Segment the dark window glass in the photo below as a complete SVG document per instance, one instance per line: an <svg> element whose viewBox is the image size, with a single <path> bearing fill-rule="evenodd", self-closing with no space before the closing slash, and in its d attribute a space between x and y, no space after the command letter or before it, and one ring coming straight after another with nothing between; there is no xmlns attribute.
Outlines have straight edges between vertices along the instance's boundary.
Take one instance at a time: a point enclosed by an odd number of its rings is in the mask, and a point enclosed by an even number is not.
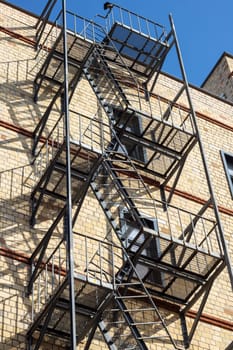
<svg viewBox="0 0 233 350"><path fill-rule="evenodd" d="M124 146L126 152L132 159L142 163L145 164L146 162L146 149L136 141L137 139L133 140L128 137L128 133L132 135L139 136L139 138L142 133L141 120L140 116L134 113L123 112L119 110L115 109L114 111L114 115L116 120L116 128L119 128L121 130L125 130L125 134L123 131L123 135L121 138L122 145Z"/></svg>
<svg viewBox="0 0 233 350"><path fill-rule="evenodd" d="M233 154L228 153L221 151L221 155L225 171L229 187L232 198L233 198Z"/></svg>
<svg viewBox="0 0 233 350"><path fill-rule="evenodd" d="M130 253L136 253L139 248L144 242L146 238L142 232L138 238L134 241L140 229L139 228L128 211L126 210L122 210L121 215L121 223L122 239L124 239L124 244L126 248L130 248ZM150 268L149 267L138 262L136 266L138 272L141 279L150 283L155 284L161 286L163 285L163 274L158 270ZM148 246L141 252L141 256L145 258L149 258L151 260L155 260L159 258L160 252L159 237L153 237ZM158 229L157 220L153 218L147 217L142 216L141 218L143 221L145 226L155 231L159 230ZM135 242L132 244L133 241Z"/></svg>

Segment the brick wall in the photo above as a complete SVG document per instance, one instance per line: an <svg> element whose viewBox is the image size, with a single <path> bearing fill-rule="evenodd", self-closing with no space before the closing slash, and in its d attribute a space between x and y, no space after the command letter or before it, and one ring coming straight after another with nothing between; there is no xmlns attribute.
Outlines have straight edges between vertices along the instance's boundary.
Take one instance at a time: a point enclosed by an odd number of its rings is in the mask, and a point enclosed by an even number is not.
<svg viewBox="0 0 233 350"><path fill-rule="evenodd" d="M19 34L33 41L35 34L34 26L35 18L20 12L0 2L1 26L13 32L10 34L0 30L0 109L1 113L0 140L0 206L1 210L0 233L0 321L1 325L0 340L0 350L11 350L26 349L25 335L31 322L32 314L31 298L26 295L26 288L29 277L29 257L47 231L52 221L52 213L51 202L45 204L45 209L32 229L29 224L30 216L30 194L40 175L38 167L33 165L31 152L32 140L32 133L37 123L43 115L52 95L48 89L43 90L36 105L33 101L33 81L38 68L38 58L32 42L26 42L13 34ZM215 192L220 209L220 213L229 247L230 254L233 260L232 220L232 204L219 151L233 151L232 132L232 105L208 95L198 89L192 88L192 95L197 113L197 118ZM233 294L231 290L226 268L214 283L204 313L209 316L203 317L194 336L190 349L197 350L226 350L232 343ZM173 199L173 204L197 212L200 206L195 199L206 200L208 195L206 182L203 176L203 169L198 148L196 145L188 158L177 187L177 192ZM95 198L88 192L79 215L74 231L79 232L86 236L101 239L109 231L109 226ZM96 101L95 97L86 81L82 80L75 92L71 107L90 116L96 114L106 120ZM155 93L167 98L173 98L179 87L179 82L163 75L159 81L158 88ZM175 312L161 307L161 311L169 324L169 328L176 339L181 340L180 320ZM107 349L100 334L97 332L90 348L92 350ZM62 342L52 343L46 338L42 349L58 350L63 348ZM78 258L75 264L79 267L83 251L79 249L79 240L75 237L75 247ZM154 341L151 350L173 349L169 344L160 344ZM77 135L77 119L71 118L72 135ZM52 125L57 117L56 105L50 121ZM189 313L188 323L190 327L194 317ZM77 348L81 350L86 345L84 340ZM159 191L154 188L154 195L159 199ZM185 106L186 100L181 97L180 104ZM47 135L49 129L45 129L43 136ZM198 304L193 307L194 316ZM52 240L51 249L56 242ZM94 245L90 250L96 251ZM59 226L56 233L59 237Z"/></svg>
<svg viewBox="0 0 233 350"><path fill-rule="evenodd" d="M233 59L231 55L227 54L224 54L220 59L214 70L204 83L203 88L210 92L211 92L227 100L232 102L233 100L233 78L232 74L233 70Z"/></svg>

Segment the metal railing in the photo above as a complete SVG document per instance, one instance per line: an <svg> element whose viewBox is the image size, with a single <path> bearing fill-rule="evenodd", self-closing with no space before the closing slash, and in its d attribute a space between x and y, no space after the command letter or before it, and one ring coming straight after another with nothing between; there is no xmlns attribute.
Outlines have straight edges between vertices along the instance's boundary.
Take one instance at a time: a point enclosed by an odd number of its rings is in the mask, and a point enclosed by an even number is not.
<svg viewBox="0 0 233 350"><path fill-rule="evenodd" d="M113 4L106 16L105 23L107 31L109 31L115 23L119 23L126 26L132 30L136 31L142 35L150 36L149 37L160 41L164 41L167 35L165 27L162 25L130 11L115 4Z"/></svg>
<svg viewBox="0 0 233 350"><path fill-rule="evenodd" d="M51 297L55 291L64 281L67 274L66 250L65 241L53 235L53 243L54 247L48 247L47 255L41 263L38 271L34 279L33 284L31 300L32 300L32 319L37 314ZM34 265L32 265L32 273L34 268ZM59 242L56 247L55 242ZM36 265L36 260L32 263Z"/></svg>
<svg viewBox="0 0 233 350"><path fill-rule="evenodd" d="M25 165L14 168L4 170L0 172L0 188L4 189L1 193L4 200L11 200L16 198L19 196L23 196L24 194L28 194L35 184L38 179L35 169L30 163Z"/></svg>
<svg viewBox="0 0 233 350"><path fill-rule="evenodd" d="M104 122L96 115L92 117L70 110L71 130L71 147L72 149L72 144L76 146L78 145L89 151L100 153L103 153L107 146L110 142L111 136L108 124ZM37 156L34 160L34 164L37 174L42 174L47 167L54 158L56 154L64 143L64 122L62 114L57 120L47 135L41 139L41 143L38 144L37 151Z"/></svg>
<svg viewBox="0 0 233 350"><path fill-rule="evenodd" d="M122 248L118 246L96 238L90 237L74 232L74 253L75 259L74 274L74 278L80 278L88 283L96 284L98 286L115 288L116 284L115 276L124 262ZM33 277L32 300L33 317L37 314L50 299L57 289L65 282L68 272L67 268L66 249L66 243L61 233L58 227L54 227L53 231L50 237L43 260L41 262L38 254L33 255L32 268L32 274L36 267L36 272Z"/></svg>
<svg viewBox="0 0 233 350"><path fill-rule="evenodd" d="M106 34L102 27L93 21L78 15L73 12L67 10L66 14L68 26L67 27L67 32L72 34L74 36L78 36L85 40L87 40L92 43L101 43L106 36ZM61 33L62 27L62 10L60 10L51 22L48 22L49 18L50 17L46 17L42 20L43 26L39 33L37 35L38 39L37 40L37 46L43 48L50 48L50 50L52 46L51 44L55 42L58 37Z"/></svg>
<svg viewBox="0 0 233 350"><path fill-rule="evenodd" d="M119 160L119 167L114 160L114 169L115 175L109 171L109 165L105 165L95 180L99 192L106 205L118 227L122 226L120 212L123 208L131 214L128 224L136 224L139 230L145 216L155 219L157 223L157 230L154 234L162 239L172 242L177 241L179 245L188 246L192 249L198 251L202 251L209 255L223 257L217 222L208 217L213 217L213 211L208 202L196 213L189 211L156 199L152 195L150 191L140 178L132 177L135 174L133 169L129 167L129 163L127 163L128 169L122 167L122 160Z"/></svg>

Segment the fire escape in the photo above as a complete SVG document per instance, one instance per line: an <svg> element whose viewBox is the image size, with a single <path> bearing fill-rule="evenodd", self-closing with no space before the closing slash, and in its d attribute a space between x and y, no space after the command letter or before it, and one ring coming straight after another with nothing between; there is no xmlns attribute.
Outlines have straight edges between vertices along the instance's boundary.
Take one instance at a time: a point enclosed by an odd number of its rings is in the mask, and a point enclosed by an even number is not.
<svg viewBox="0 0 233 350"><path fill-rule="evenodd" d="M63 348L75 349L78 344L85 342L84 349L88 350L98 328L108 349L154 349L158 343L168 349L183 349L189 347L214 280L226 265L230 271L229 259L196 120L173 22L171 16L169 33L161 25L113 4L105 3L106 16L96 16L96 23L66 10L64 3L56 18L57 1L49 1L37 23L37 55L43 56L34 84L34 101L43 99L43 94L51 94L50 102L34 131L34 140L32 150L38 181L31 195L31 224L40 226L44 219L50 222L50 226L31 257L31 275L28 287L33 303L33 321L27 333L28 350L39 350L45 340ZM173 204L174 194L187 158L195 145L199 148L210 197L195 213ZM93 238L80 231L79 218L87 193L92 193L106 217L108 228L102 239ZM160 78L162 69L172 48L175 49L181 74L179 88L171 98L162 97L154 93ZM182 321L183 339L173 338L168 317L161 307L163 302L174 306ZM81 84L86 84L93 95L97 111L90 115L88 105L86 113L80 112L79 99L73 102ZM187 312L199 300L199 310L190 330L187 329L185 319ZM180 100L186 105L182 109Z"/></svg>

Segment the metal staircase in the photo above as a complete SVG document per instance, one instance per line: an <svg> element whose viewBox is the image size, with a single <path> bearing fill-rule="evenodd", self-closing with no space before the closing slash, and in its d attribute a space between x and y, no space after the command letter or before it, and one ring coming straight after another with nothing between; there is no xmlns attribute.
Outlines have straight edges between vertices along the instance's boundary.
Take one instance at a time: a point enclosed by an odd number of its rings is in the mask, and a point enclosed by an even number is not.
<svg viewBox="0 0 233 350"><path fill-rule="evenodd" d="M54 24L47 21L55 6L55 1L46 7L38 23L38 52L48 51L34 82L34 99L43 98L43 88L51 87L51 100L43 116L35 129L32 151L35 165L40 168L41 176L31 195L32 208L31 223L40 225L42 221L54 220L52 224L31 257L32 270L28 290L36 301L35 316L27 334L28 350L39 350L47 334L52 344L62 339L67 347L76 350L76 345L85 340L85 350L89 348L98 327L109 350L137 349L144 350L155 349L157 345L173 349L183 349L189 346L214 280L229 262L228 255L204 155L180 52L172 20L169 33L160 25L110 3L105 4L107 16L97 16L101 25L65 10L65 16L71 16L68 29L65 24L57 26L57 21L63 16L60 11ZM195 144L199 145L210 195L209 199L194 212L173 205L172 200L186 160ZM104 231L102 241L81 233L74 232L86 194L90 192L94 195L106 218L107 235ZM166 57L175 45L182 77L176 92L169 99L154 93ZM90 116L70 107L76 89L83 80L92 91L97 108L96 114ZM182 319L183 339L173 338L165 312L158 306L162 301L174 306ZM189 334L186 328L185 315L198 299L200 303L198 314ZM74 250L71 241L75 242Z"/></svg>
<svg viewBox="0 0 233 350"><path fill-rule="evenodd" d="M148 349L151 342L156 341L161 344L172 344L174 349L178 348L171 336L168 330L164 320L152 300L150 300L148 292L146 292L136 295L133 293L128 292L126 295L116 291L110 308L106 308L102 315L102 319L98 325L105 337L108 336L108 344L114 345L116 349ZM126 287L135 289L139 285L141 288L141 283L128 283ZM145 304L145 307L140 307L132 306L133 303L137 303L141 305Z"/></svg>
<svg viewBox="0 0 233 350"><path fill-rule="evenodd" d="M126 250L143 281L154 286L149 286L156 293L162 293L163 297L173 298L173 302L187 302L196 291L208 282L208 277L214 270L222 265L222 256L212 249L218 240L218 230L215 222L207 219L203 216L208 207L205 207L196 215L154 199L144 181L126 154L109 151L96 172L91 184L92 189L110 224L121 243ZM181 291L178 284L185 286L185 290ZM148 251L148 246L153 246L152 252ZM179 217L174 223L174 216ZM165 212L163 209L165 204L167 207ZM169 230L169 234L163 233Z"/></svg>
<svg viewBox="0 0 233 350"><path fill-rule="evenodd" d="M158 111L161 107L159 101L156 101L156 106L152 108L150 100L145 99L146 92L141 81L130 72L122 57L121 64L113 62L109 60L110 53L113 49L104 43L94 47L83 68L84 73L99 101L106 113L127 153L141 173L156 179L162 184L167 183L178 169L182 167L187 156L197 141L196 135L193 124L191 110L186 110L185 112L177 111L175 106L178 99L185 91L184 85L182 86L172 102L163 106L164 111Z"/></svg>
<svg viewBox="0 0 233 350"><path fill-rule="evenodd" d="M61 118L59 118L40 147L37 154L37 158L35 158L36 167L40 169L41 176L31 194L31 203L32 207L31 216L31 225L34 226L38 210L43 213L43 207L42 203L46 204L45 212L48 205L54 208L53 215L57 216L58 212L62 209L67 196L66 189L66 145ZM76 205L85 194L93 174L101 159L102 154L100 149L94 147L99 145L98 135L95 131L100 129L100 123L85 116L80 114L74 113L75 123L80 136L79 141L71 140L70 145L71 158L72 198L73 205ZM101 137L101 142L104 142Z"/></svg>
<svg viewBox="0 0 233 350"><path fill-rule="evenodd" d="M167 325L165 318L161 313L142 280L133 260L130 258L124 247L124 242L122 248L117 252L113 256L110 251L104 257L104 262L106 266L110 266L114 263L115 274L113 280L111 280L112 276L107 270L102 271L112 282L114 286L113 292L108 301L109 304L98 315L98 324L96 323L110 349L148 349L149 344L155 340L162 344L172 344L173 349L184 349L173 340ZM101 251L99 248L92 258L88 268L96 278L96 273L99 268L99 264ZM108 246L111 250L112 239L109 233L106 238L106 242L110 242ZM138 290L137 294L134 290Z"/></svg>

